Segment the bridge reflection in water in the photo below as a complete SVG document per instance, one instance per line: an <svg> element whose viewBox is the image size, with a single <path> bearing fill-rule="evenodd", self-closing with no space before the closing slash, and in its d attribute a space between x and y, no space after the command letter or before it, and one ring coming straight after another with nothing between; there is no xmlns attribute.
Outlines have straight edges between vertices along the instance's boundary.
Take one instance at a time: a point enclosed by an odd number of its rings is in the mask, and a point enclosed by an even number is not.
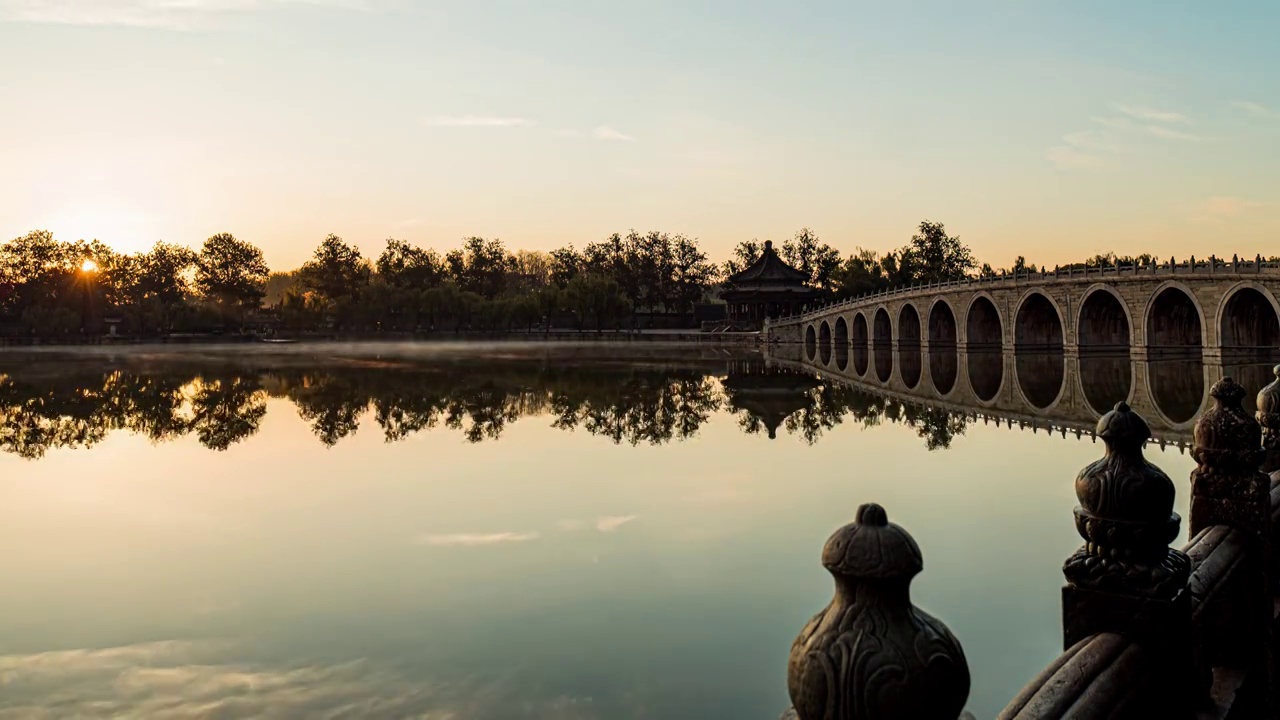
<svg viewBox="0 0 1280 720"><path fill-rule="evenodd" d="M781 368L810 370L858 389L908 403L987 420L1005 421L1035 430L1043 428L1062 433L1091 434L1098 419L1122 400L1150 421L1154 442L1189 447L1195 418L1209 403L1208 388L1216 381L1228 375L1250 390L1244 409L1255 412L1253 393L1273 380L1272 364L1280 359L1280 352L1220 353L1207 359L1198 352L1165 352L1135 360L1123 346L1066 353L1061 346L1041 345L1010 351L982 347L963 349L952 343L931 343L925 350L916 342L906 342L892 348L888 343L860 342L856 322L852 349L829 348L817 336L802 344L769 344L767 352L770 364Z"/></svg>

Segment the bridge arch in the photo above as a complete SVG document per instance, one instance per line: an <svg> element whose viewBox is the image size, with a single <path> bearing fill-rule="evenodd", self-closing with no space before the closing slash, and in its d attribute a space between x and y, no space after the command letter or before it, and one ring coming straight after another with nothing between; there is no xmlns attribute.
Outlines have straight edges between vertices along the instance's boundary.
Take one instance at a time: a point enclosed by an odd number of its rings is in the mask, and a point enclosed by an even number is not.
<svg viewBox="0 0 1280 720"><path fill-rule="evenodd" d="M1017 382L1015 387L1025 404L1041 412L1053 407L1061 397L1065 382L1065 358L1063 353L1065 338L1063 315L1056 301L1041 289L1034 288L1024 292L1019 300L1014 315L1014 365Z"/></svg>
<svg viewBox="0 0 1280 720"><path fill-rule="evenodd" d="M1219 344L1221 348L1275 351L1280 345L1280 306L1271 291L1261 284L1251 281L1241 281L1227 290L1218 306L1215 325L1219 332Z"/></svg>
<svg viewBox="0 0 1280 720"><path fill-rule="evenodd" d="M1112 286L1098 283L1089 287L1081 297L1076 318L1076 343L1082 352L1103 352L1127 355L1135 342L1135 329L1130 308L1121 295Z"/></svg>
<svg viewBox="0 0 1280 720"><path fill-rule="evenodd" d="M897 336L899 344L909 344L920 345L922 337L921 317L914 303L905 301L898 311Z"/></svg>
<svg viewBox="0 0 1280 720"><path fill-rule="evenodd" d="M967 380L974 397L981 403L986 404L995 400L1004 384L1003 337L1004 322L994 298L984 290L971 297L965 311Z"/></svg>
<svg viewBox="0 0 1280 720"><path fill-rule="evenodd" d="M887 382L892 375L893 365L892 342L892 323L887 307L881 306L875 312L872 329L873 345L873 361L877 378L882 382Z"/></svg>
<svg viewBox="0 0 1280 720"><path fill-rule="evenodd" d="M835 355L837 368L843 372L848 368L850 344L848 323L845 316L841 315L836 319L834 335Z"/></svg>
<svg viewBox="0 0 1280 720"><path fill-rule="evenodd" d="M829 324L825 319L821 323L819 333L819 349L821 356L821 363L825 366L830 363L832 351L832 332Z"/></svg>
<svg viewBox="0 0 1280 720"><path fill-rule="evenodd" d="M966 349L971 350L977 349L1000 350L1003 346L1003 319L994 298L988 292L980 292L971 297L965 311L966 323Z"/></svg>
<svg viewBox="0 0 1280 720"><path fill-rule="evenodd" d="M919 384L922 372L921 355L921 320L920 315L914 303L905 301L898 311L898 360L900 376L907 389L915 389Z"/></svg>
<svg viewBox="0 0 1280 720"><path fill-rule="evenodd" d="M806 328L805 333L805 353L808 360L813 361L817 353L817 341L815 328L813 324L809 324Z"/></svg>
<svg viewBox="0 0 1280 720"><path fill-rule="evenodd" d="M928 360L930 381L939 397L947 397L955 387L958 371L958 328L955 314L950 303L942 297L938 297L930 304L927 323L929 345Z"/></svg>
<svg viewBox="0 0 1280 720"><path fill-rule="evenodd" d="M1175 280L1169 280L1157 287L1148 300L1143 314L1146 333L1146 344L1149 349L1167 351L1171 350L1199 354L1207 343L1207 328L1203 311L1195 294L1187 285Z"/></svg>
<svg viewBox="0 0 1280 720"><path fill-rule="evenodd" d="M941 296L934 300L929 309L928 324L928 337L930 346L949 346L954 347L958 341L958 328L956 322L956 317L950 303Z"/></svg>
<svg viewBox="0 0 1280 720"><path fill-rule="evenodd" d="M869 332L868 322L864 313L860 311L854 315L852 334L853 366L856 376L863 377L868 371L868 354Z"/></svg>
<svg viewBox="0 0 1280 720"><path fill-rule="evenodd" d="M1061 350L1065 339L1063 314L1056 301L1043 290L1038 288L1025 291L1018 302L1014 317L1014 340L1015 350Z"/></svg>

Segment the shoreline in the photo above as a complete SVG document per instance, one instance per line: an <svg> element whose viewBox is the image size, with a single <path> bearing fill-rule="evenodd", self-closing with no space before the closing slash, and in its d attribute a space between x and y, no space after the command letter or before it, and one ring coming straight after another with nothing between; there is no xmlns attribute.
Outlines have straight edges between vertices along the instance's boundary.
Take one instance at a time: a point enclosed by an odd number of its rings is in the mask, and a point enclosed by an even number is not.
<svg viewBox="0 0 1280 720"><path fill-rule="evenodd" d="M577 344L582 345L609 344L662 343L684 345L755 346L764 342L760 332L735 332L713 333L696 330L671 330L630 332L608 331L603 332L566 330L546 332L492 332L480 331L425 333L398 333L286 334L269 337L254 335L184 335L139 337L105 336L89 338L26 338L0 337L0 349L20 350L38 348L56 349L158 346L216 346L247 345L265 347L305 344L314 345L365 343L406 343L433 345L506 342L515 343Z"/></svg>

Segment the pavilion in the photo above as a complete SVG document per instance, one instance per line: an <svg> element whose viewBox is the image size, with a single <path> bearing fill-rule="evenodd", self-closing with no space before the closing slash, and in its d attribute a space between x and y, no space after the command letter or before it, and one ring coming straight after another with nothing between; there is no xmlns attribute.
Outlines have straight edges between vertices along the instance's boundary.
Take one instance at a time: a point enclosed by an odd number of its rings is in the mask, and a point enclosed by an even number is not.
<svg viewBox="0 0 1280 720"><path fill-rule="evenodd" d="M761 255L750 267L729 277L726 282L727 287L720 295L727 305L727 318L733 322L747 322L757 324L766 318L786 317L802 312L806 306L821 298L821 292L807 284L808 274L789 266L774 252L772 241L766 241Z"/></svg>

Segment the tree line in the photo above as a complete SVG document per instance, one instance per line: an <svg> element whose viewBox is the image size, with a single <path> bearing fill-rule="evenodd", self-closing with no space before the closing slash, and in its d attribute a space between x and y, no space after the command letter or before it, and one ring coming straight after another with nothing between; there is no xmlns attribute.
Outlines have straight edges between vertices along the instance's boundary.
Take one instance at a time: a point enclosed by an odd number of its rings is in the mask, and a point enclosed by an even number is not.
<svg viewBox="0 0 1280 720"><path fill-rule="evenodd" d="M699 303L716 303L716 287L760 258L765 243L754 239L736 244L728 260L714 265L696 239L659 231L616 233L578 249L571 244L548 252L508 249L501 240L471 237L445 253L391 238L377 257L365 257L358 248L334 234L323 238L308 261L295 270L271 272L259 247L223 232L208 238L198 250L161 241L144 253L122 254L97 241L59 242L48 231L37 231L0 245L0 334L54 336L101 332L108 319L128 334L200 333L240 329L267 311L282 328L295 331L548 330L553 326L592 329L634 327L640 313L689 317ZM883 254L859 247L845 256L806 227L777 246L781 259L805 273L827 299L842 299L897 286L999 273L989 264L978 265L970 248L939 223L925 220L904 246ZM1084 265L1150 261L1149 254L1127 259L1101 254ZM1006 271L1037 270L1020 256Z"/></svg>

